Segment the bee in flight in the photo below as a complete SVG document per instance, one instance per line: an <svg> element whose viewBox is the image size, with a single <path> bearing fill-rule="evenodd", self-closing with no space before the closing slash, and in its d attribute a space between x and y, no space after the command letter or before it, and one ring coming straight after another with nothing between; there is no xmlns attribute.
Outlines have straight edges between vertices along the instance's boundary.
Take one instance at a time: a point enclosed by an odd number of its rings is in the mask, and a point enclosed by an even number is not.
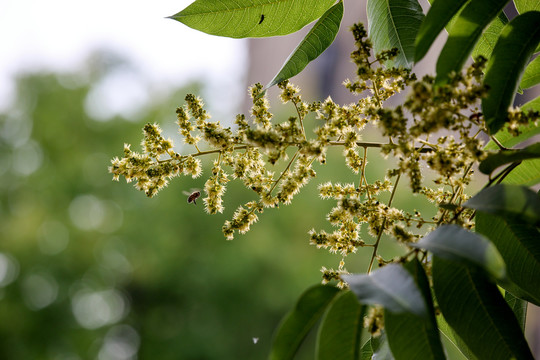
<svg viewBox="0 0 540 360"><path fill-rule="evenodd" d="M196 205L196 200L201 196L201 192L198 190L193 190L190 192L184 191L183 193L188 196L187 201L188 203L192 203Z"/></svg>

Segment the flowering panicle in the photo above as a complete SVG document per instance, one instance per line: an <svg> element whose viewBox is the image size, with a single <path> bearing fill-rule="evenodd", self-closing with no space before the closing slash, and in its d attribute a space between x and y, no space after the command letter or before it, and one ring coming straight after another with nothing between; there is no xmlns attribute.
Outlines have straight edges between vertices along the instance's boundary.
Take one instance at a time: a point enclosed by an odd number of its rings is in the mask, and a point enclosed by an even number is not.
<svg viewBox="0 0 540 360"><path fill-rule="evenodd" d="M346 183L328 182L319 185L319 196L336 203L325 217L333 231L309 230L310 244L342 256L338 270L323 268L323 282L337 280L339 286L345 286L339 276L347 272L344 258L360 248L372 248L368 273L375 261L381 265L400 259L383 259L378 252L380 242L390 238L406 246L418 241L420 234L444 223L455 223L467 228L472 227L472 211L459 207L469 198L465 191L472 178L474 166L488 155L478 134L487 132L483 115L478 109L480 100L488 90L481 84L486 59L480 58L463 72L452 74L446 84L436 84L433 76L425 76L419 81L410 70L387 66L397 54L396 48L372 54L372 45L363 26L357 24L351 28L356 46L350 57L357 69L354 79L344 81L345 87L360 98L353 104L339 105L329 97L325 101L308 103L302 100L299 88L287 81L278 84L281 102L292 108L292 115L277 122L270 110L263 86L257 83L248 89L253 103L249 117L238 115L233 128L224 128L218 121L212 123L201 99L192 94L185 96L185 104L176 110L178 130L190 151L186 154L177 153L171 140L164 138L158 124L146 124L143 130L142 153L134 152L126 143L122 159L115 157L109 169L116 181L122 176L151 198L172 179L181 174L195 178L202 174L201 156L214 157L212 170L204 185L204 207L211 214L224 212L223 197L229 180L239 180L254 196L253 200L239 207L221 229L225 237L232 240L236 233L245 234L265 209L290 204L298 192L316 175L315 166L326 164L329 147L342 147L342 154L355 179ZM419 211L408 212L396 207L393 201L406 186L405 181L412 192L424 196L440 207L435 216L426 219ZM368 182L368 148L376 148L391 161L385 179ZM515 136L528 124L538 122L539 112L514 109L509 112L509 121L504 130ZM378 143L363 142L364 130L367 124L377 128L386 141ZM411 90L402 104L393 108L383 106L384 102L406 88ZM383 326L378 313L368 315L371 332L378 333ZM306 133L305 121L314 118L314 130Z"/></svg>

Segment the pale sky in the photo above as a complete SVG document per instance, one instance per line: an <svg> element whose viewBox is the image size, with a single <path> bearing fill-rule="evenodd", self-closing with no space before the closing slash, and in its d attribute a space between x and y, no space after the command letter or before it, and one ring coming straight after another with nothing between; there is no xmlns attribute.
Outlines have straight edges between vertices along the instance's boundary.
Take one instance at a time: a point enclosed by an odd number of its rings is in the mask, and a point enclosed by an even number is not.
<svg viewBox="0 0 540 360"><path fill-rule="evenodd" d="M88 1L58 0L2 0L0 4L0 112L13 100L13 75L19 72L29 70L75 71L95 49L111 49L129 58L134 64L136 71L142 73L146 83L160 84L165 87L180 86L203 76L210 85L210 92L216 94L215 101L227 103L236 92L228 90L236 82L241 81L246 62L245 41L212 36L195 31L176 21L164 18L180 11L192 2L191 0L162 0L158 1L128 0L96 0ZM117 99L108 98L113 109L119 108L144 96L139 77L126 74L117 74L115 79L111 79L103 86L110 89L115 85L126 88L124 99L115 91Z"/></svg>

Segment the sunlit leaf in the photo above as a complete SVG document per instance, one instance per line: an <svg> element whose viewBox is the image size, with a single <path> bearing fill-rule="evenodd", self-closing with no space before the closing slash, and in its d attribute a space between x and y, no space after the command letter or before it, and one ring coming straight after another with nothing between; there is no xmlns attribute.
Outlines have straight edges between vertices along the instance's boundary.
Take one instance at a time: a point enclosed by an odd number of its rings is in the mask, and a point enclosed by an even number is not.
<svg viewBox="0 0 540 360"><path fill-rule="evenodd" d="M539 96L534 99L522 105L521 108L523 110L529 111L530 110L536 111L540 111L540 96Z"/></svg>
<svg viewBox="0 0 540 360"><path fill-rule="evenodd" d="M393 63L397 66L402 66L406 68L411 68L414 60L415 46L415 40L420 26L424 17L422 10L417 0L368 0L367 4L368 30L369 36L373 43L375 52L396 48L400 51ZM392 66L393 62L388 62L387 65Z"/></svg>
<svg viewBox="0 0 540 360"><path fill-rule="evenodd" d="M459 72L481 36L483 29L487 27L503 8L508 0L475 0L468 2L455 20L449 30L449 36L439 56L436 67L437 76L436 83L440 83L444 82L452 71Z"/></svg>
<svg viewBox="0 0 540 360"><path fill-rule="evenodd" d="M534 192L526 187L522 186L500 184L485 189L481 191L465 203L464 206L495 215L499 216L508 217L532 224L540 224L540 197Z"/></svg>
<svg viewBox="0 0 540 360"><path fill-rule="evenodd" d="M528 11L540 11L540 2L537 0L514 0L514 3L517 11L521 14Z"/></svg>
<svg viewBox="0 0 540 360"><path fill-rule="evenodd" d="M364 311L365 307L360 304L354 294L349 291L340 293L332 302L323 317L317 338L316 358L320 360L332 359L333 360L357 360L359 356L363 323Z"/></svg>
<svg viewBox="0 0 540 360"><path fill-rule="evenodd" d="M494 170L503 165L522 161L528 159L540 158L540 142L529 146L525 148L517 150L504 150L494 154L490 154L487 158L480 163L479 168L480 171L485 174L491 174Z"/></svg>
<svg viewBox="0 0 540 360"><path fill-rule="evenodd" d="M425 17L418 31L416 41L415 58L415 62L417 62L423 58L427 53L429 49L439 34L452 18L468 0L455 0L453 1L430 1L432 4Z"/></svg>
<svg viewBox="0 0 540 360"><path fill-rule="evenodd" d="M540 126L537 126L533 121L529 124L520 126L519 128L520 134L516 136L513 135L504 128L497 132L494 136L498 141L500 143L507 148L511 148L520 143L525 141L530 138L540 133ZM497 144L494 141L490 141L485 147L486 150L493 150L499 148ZM527 109L523 106L521 110L528 111L530 106L530 102L526 104ZM540 101L538 101L538 105L540 108Z"/></svg>
<svg viewBox="0 0 540 360"><path fill-rule="evenodd" d="M437 327L428 279L421 264L415 259L404 265L404 266L414 278L421 292L428 309L428 317L420 317L409 312L399 313L395 313L385 310L385 329L390 347L396 360L419 359L446 359L439 336L439 331Z"/></svg>
<svg viewBox="0 0 540 360"><path fill-rule="evenodd" d="M507 266L507 276L512 283L507 286L504 282L500 285L515 293L513 294L534 303L540 306L540 288L539 284L540 274L540 233L536 227L519 221L514 221L507 217L501 217L479 212L476 217L476 231L484 235L490 239L500 252Z"/></svg>
<svg viewBox="0 0 540 360"><path fill-rule="evenodd" d="M501 255L493 244L481 235L470 232L457 225L444 225L439 227L424 237L417 244L410 244L410 246L425 249L440 257L452 260L460 263L473 264L480 267L497 279L505 278L505 265Z"/></svg>
<svg viewBox="0 0 540 360"><path fill-rule="evenodd" d="M303 293L296 304L293 310L285 316L278 329L274 339L270 355L270 359L281 360L292 359L301 343L309 331L322 315L327 307L339 292L339 289L329 286L318 285L310 288Z"/></svg>
<svg viewBox="0 0 540 360"><path fill-rule="evenodd" d="M441 312L448 323L467 346L479 359L504 360L513 358L520 359L534 359L514 314L505 301L496 285L490 282L484 272L480 271L475 267L468 267L457 262L434 256L432 264L433 287Z"/></svg>
<svg viewBox="0 0 540 360"><path fill-rule="evenodd" d="M209 34L235 38L258 37L266 37L284 35L297 31L318 18L335 3L335 0L259 0L255 2L251 0L197 0L178 13L170 17L192 28Z"/></svg>
<svg viewBox="0 0 540 360"><path fill-rule="evenodd" d="M525 331L526 318L527 314L527 305L528 307L527 301L521 299L506 291L505 294L505 300L514 313L522 331Z"/></svg>
<svg viewBox="0 0 540 360"><path fill-rule="evenodd" d="M343 275L342 277L348 284L352 292L357 296L361 303L372 305L376 304L381 305L386 309L395 313L409 312L419 316L427 316L427 309L421 293L409 272L400 265L396 264L389 264L368 274L350 275Z"/></svg>
<svg viewBox="0 0 540 360"><path fill-rule="evenodd" d="M504 178L503 183L517 185L532 186L540 183L540 159L533 159L531 160L525 160L507 176Z"/></svg>
<svg viewBox="0 0 540 360"><path fill-rule="evenodd" d="M334 40L338 32L343 14L343 3L340 2L331 8L321 17L302 41L291 54L275 77L265 88L266 89L280 82L290 78L301 72L307 65L310 62L316 58L326 50Z"/></svg>
<svg viewBox="0 0 540 360"><path fill-rule="evenodd" d="M492 55L487 64L484 82L490 89L487 96L482 101L482 107L488 128L491 134L495 134L504 124L507 118L507 110L512 103L523 71L540 40L540 12L527 12L516 17L504 27Z"/></svg>
<svg viewBox="0 0 540 360"><path fill-rule="evenodd" d="M540 83L540 56L534 59L533 61L528 64L524 72L520 84L520 88L527 89L536 85Z"/></svg>
<svg viewBox="0 0 540 360"><path fill-rule="evenodd" d="M472 57L475 58L481 55L488 59L490 58L497 41L503 28L509 21L509 20L502 10L498 15L489 25L482 33L477 43L472 52Z"/></svg>

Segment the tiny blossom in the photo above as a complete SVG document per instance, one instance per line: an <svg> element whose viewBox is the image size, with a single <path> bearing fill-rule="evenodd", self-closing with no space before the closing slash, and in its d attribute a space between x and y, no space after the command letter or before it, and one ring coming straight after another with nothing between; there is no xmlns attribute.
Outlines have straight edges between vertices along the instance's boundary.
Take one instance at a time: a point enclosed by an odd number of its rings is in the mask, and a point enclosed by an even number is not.
<svg viewBox="0 0 540 360"><path fill-rule="evenodd" d="M185 160L184 163L184 167L183 171L184 175L190 175L193 177L191 178L196 178L201 175L202 171L202 167L201 162L200 160L193 157L193 156L189 155Z"/></svg>
<svg viewBox="0 0 540 360"><path fill-rule="evenodd" d="M382 331L384 328L384 318L383 314L384 314L382 306L374 306L369 309L367 316L364 319L364 326L373 337L377 337L381 335Z"/></svg>

